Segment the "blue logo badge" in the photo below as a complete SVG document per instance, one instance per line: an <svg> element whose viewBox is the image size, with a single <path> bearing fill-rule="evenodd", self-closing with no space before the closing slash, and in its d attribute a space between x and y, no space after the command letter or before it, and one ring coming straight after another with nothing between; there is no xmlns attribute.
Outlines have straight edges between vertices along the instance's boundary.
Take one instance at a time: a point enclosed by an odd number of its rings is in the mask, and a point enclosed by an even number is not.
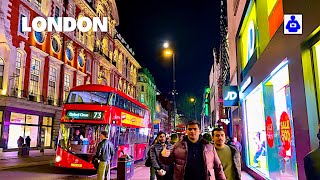
<svg viewBox="0 0 320 180"><path fill-rule="evenodd" d="M284 34L302 34L302 15L300 14L288 14L284 15Z"/></svg>

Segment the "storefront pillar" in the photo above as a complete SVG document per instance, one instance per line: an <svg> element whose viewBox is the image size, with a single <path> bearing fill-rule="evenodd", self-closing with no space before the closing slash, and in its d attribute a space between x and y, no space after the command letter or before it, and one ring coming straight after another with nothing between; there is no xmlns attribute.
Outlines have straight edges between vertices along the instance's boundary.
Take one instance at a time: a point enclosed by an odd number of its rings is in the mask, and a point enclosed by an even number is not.
<svg viewBox="0 0 320 180"><path fill-rule="evenodd" d="M279 152L281 148L279 132L274 132L274 129L277 129L276 124L275 108L274 103L274 98L273 85L264 85L263 90L264 110L266 125L266 138L265 147L267 154L268 152L267 159L267 165L269 169L269 177L272 179L278 179L276 178L280 176L280 163L285 163L281 160L279 156Z"/></svg>

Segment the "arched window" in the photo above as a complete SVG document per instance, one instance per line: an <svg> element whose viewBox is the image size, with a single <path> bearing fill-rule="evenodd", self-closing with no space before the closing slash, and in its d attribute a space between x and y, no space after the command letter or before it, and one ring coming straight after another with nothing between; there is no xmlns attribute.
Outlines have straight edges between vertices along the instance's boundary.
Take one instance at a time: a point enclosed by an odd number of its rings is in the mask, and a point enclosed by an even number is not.
<svg viewBox="0 0 320 180"><path fill-rule="evenodd" d="M4 88L3 87L3 82L4 68L4 60L1 56L0 58L0 89Z"/></svg>

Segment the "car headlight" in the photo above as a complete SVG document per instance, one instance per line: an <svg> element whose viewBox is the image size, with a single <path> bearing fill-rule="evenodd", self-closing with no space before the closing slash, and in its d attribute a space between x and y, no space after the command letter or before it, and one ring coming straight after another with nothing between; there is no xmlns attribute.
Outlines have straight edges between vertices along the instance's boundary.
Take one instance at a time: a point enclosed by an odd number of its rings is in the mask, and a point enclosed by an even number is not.
<svg viewBox="0 0 320 180"><path fill-rule="evenodd" d="M61 156L56 156L55 160L56 162L60 162L62 160Z"/></svg>

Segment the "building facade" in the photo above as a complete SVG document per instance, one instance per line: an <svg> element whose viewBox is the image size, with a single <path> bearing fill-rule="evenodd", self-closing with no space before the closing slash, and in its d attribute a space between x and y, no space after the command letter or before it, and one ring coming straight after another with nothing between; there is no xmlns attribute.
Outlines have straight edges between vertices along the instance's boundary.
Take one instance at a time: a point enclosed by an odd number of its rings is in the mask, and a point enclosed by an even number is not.
<svg viewBox="0 0 320 180"><path fill-rule="evenodd" d="M208 132L213 126L214 125L211 119L210 112L210 88L208 87L206 87L203 93L203 98L201 108L202 106L201 115L201 121L200 119L201 125L201 130L204 132Z"/></svg>
<svg viewBox="0 0 320 180"><path fill-rule="evenodd" d="M212 65L209 77L210 97L210 112L213 125L222 127L227 135L230 136L232 135L232 131L231 114L230 116L231 108L229 107L224 107L223 102L223 86L230 85L230 75L229 52L228 36L227 25L227 9L226 0L220 0L220 30L219 34L220 36L220 40L219 45L215 48L213 48L213 65Z"/></svg>
<svg viewBox="0 0 320 180"><path fill-rule="evenodd" d="M120 33L114 30L114 34L110 38L107 33L103 38L100 49L95 47L95 53L97 58L98 70L98 82L96 83L107 85L115 88L120 90L130 96L136 99L136 90L138 69L142 68L141 67L134 57L134 53L127 43L120 34Z"/></svg>
<svg viewBox="0 0 320 180"><path fill-rule="evenodd" d="M1 148L8 149L16 149L18 136L31 136L31 148L52 146L52 138L58 134L61 115L61 106L66 99L71 88L80 85L94 83L106 84L122 90L132 97L136 97L136 82L137 72L140 67L126 46L119 39L115 27L119 22L117 8L114 0L103 1L97 0L24 0L15 1L9 0L0 1L0 95L0 126ZM44 17L60 17L68 16L77 19L84 17L108 17L108 32L93 32L91 28L88 32L75 31L71 32L28 32L22 32L22 18L26 16L29 27L34 18L39 16Z"/></svg>
<svg viewBox="0 0 320 180"><path fill-rule="evenodd" d="M154 124L156 117L156 87L154 79L149 70L145 68L143 68L139 70L137 82L137 90L138 100L149 108L150 112L151 119L153 124Z"/></svg>
<svg viewBox="0 0 320 180"><path fill-rule="evenodd" d="M237 80L239 85L241 110L240 117L243 127L244 157L246 170L256 178L271 179L306 179L304 169L303 159L310 150L318 147L318 141L316 135L319 123L319 80L318 65L320 58L320 28L319 24L320 18L318 9L320 2L308 0L303 2L296 0L259 0L255 1L247 0L235 0L228 4L228 10L231 74L237 73ZM303 14L303 33L299 35L287 35L283 32L292 22L284 23L284 14Z"/></svg>
<svg viewBox="0 0 320 180"><path fill-rule="evenodd" d="M169 128L167 127L170 126L170 122L168 118L168 111L164 109L164 106L163 108L161 102L157 101L156 102L156 114L155 118L154 125L159 125L159 130L164 132L168 134L172 133L171 132Z"/></svg>

